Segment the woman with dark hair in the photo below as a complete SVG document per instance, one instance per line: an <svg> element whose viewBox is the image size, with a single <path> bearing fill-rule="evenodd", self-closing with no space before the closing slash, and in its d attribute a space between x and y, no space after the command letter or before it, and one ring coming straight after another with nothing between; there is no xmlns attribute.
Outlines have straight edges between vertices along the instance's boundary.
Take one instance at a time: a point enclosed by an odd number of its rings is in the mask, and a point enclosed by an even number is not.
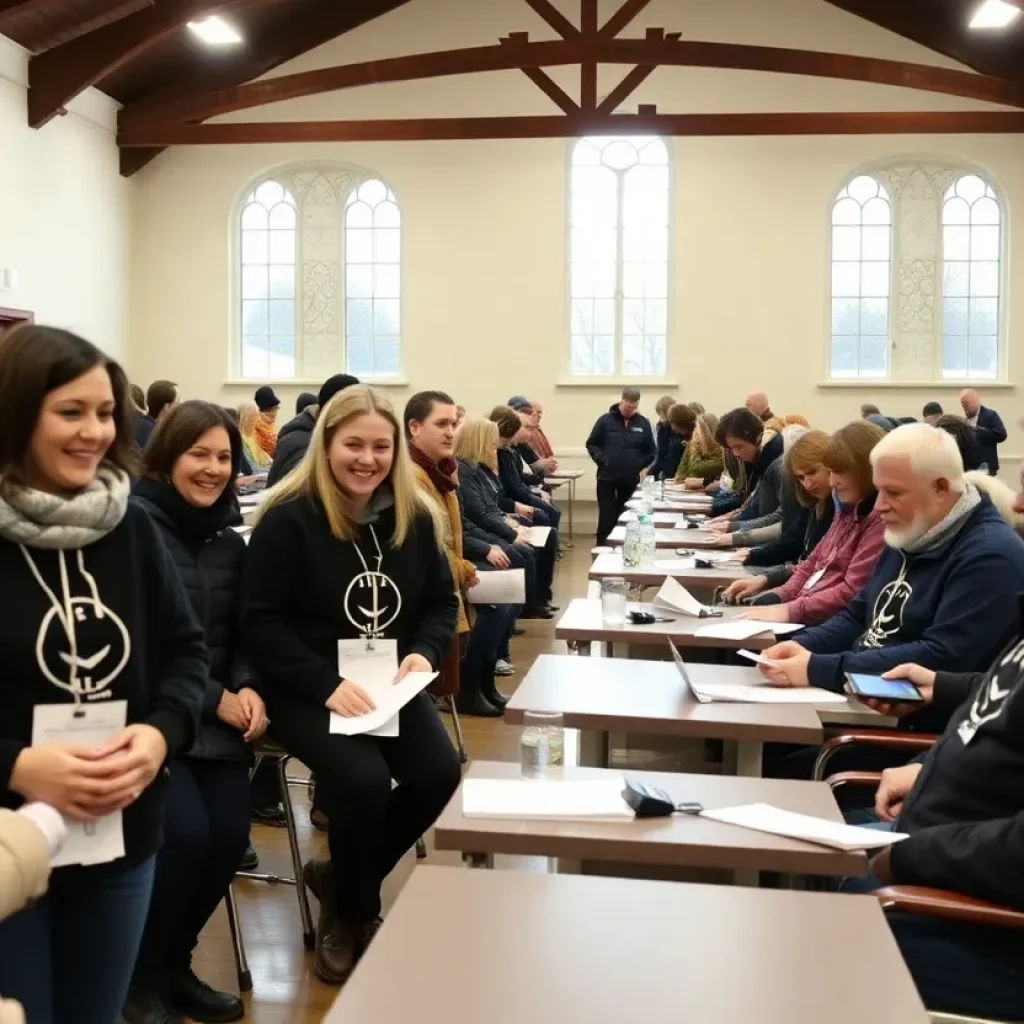
<svg viewBox="0 0 1024 1024"><path fill-rule="evenodd" d="M263 734L268 720L251 668L241 654L238 627L239 591L246 546L232 526L239 521L233 489L242 447L239 431L228 411L207 402L189 401L174 408L158 425L143 456L143 476L134 487L132 501L148 512L160 531L204 632L211 659L198 738L187 752L169 762L164 844L158 855L149 915L124 1014L127 1024L152 1024L189 1017L201 1021L235 1021L245 1013L241 1000L231 993L214 991L195 977L189 964L200 933L223 898L248 844L250 742Z"/></svg>
<svg viewBox="0 0 1024 1024"><path fill-rule="evenodd" d="M767 429L761 418L746 408L737 408L725 414L719 422L715 439L722 448L729 451L746 469L745 489L734 497L715 500L712 510L716 518L709 521L708 528L713 532L731 532L744 522L747 530L779 521L781 517L781 503L785 482L782 463L783 443L780 435Z"/></svg>
<svg viewBox="0 0 1024 1024"><path fill-rule="evenodd" d="M984 460L984 456L974 427L964 418L951 414L945 414L938 417L933 424L936 428L946 431L954 438L960 451L965 471L983 470L987 471L988 467Z"/></svg>
<svg viewBox="0 0 1024 1024"><path fill-rule="evenodd" d="M0 924L0 992L21 1001L32 1024L109 1024L119 1018L145 922L163 811L163 763L194 743L208 664L202 633L156 527L142 510L129 504L129 472L133 464L128 383L121 368L90 343L66 331L32 325L13 331L0 341L0 603L5 610L0 622L0 804L16 808L23 800L48 802L63 814L71 832L45 897Z"/></svg>

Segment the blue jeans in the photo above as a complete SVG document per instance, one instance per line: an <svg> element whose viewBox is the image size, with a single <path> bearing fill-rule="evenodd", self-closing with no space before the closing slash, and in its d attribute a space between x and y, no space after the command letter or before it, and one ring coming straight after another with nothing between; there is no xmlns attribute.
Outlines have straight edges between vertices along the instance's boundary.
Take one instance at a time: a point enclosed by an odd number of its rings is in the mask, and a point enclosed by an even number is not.
<svg viewBox="0 0 1024 1024"><path fill-rule="evenodd" d="M52 876L48 893L39 901L0 924L0 993L21 1002L29 1024L115 1024L119 1020L146 920L154 874L155 857L112 875L95 878L89 869L58 869Z"/></svg>
<svg viewBox="0 0 1024 1024"><path fill-rule="evenodd" d="M1024 944L1017 933L1008 929L990 928L899 912L888 912L887 921L920 994L929 1010L1007 1020L1023 1020L1024 1015ZM839 891L847 893L871 893L884 885L876 876L843 880ZM879 821L873 812L864 811L845 815L848 823L891 832L894 823Z"/></svg>

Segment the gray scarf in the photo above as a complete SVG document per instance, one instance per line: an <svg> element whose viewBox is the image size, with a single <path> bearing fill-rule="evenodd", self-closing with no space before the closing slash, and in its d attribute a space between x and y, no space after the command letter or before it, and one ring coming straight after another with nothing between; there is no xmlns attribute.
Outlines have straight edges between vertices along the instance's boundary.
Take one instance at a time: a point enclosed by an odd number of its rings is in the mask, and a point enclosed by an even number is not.
<svg viewBox="0 0 1024 1024"><path fill-rule="evenodd" d="M916 540L906 545L903 549L907 554L919 554L941 545L952 539L964 525L967 518L981 502L980 492L973 483L965 481L965 490L945 518Z"/></svg>
<svg viewBox="0 0 1024 1024"><path fill-rule="evenodd" d="M9 541L32 548L52 550L70 550L79 549L100 540L118 526L125 514L130 490L130 478L120 470L105 463L98 470L95 478L88 487L67 497L24 487L12 487L7 495L0 498L0 536Z"/></svg>

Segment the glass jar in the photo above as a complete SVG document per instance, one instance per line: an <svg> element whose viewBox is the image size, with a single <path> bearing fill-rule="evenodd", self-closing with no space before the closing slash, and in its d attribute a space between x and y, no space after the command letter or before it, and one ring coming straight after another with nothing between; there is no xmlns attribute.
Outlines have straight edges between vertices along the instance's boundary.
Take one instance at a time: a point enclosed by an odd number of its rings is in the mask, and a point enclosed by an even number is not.
<svg viewBox="0 0 1024 1024"><path fill-rule="evenodd" d="M620 577L607 577L601 581L600 588L602 612L602 621L605 626L618 627L624 625L627 611L628 587L626 580Z"/></svg>
<svg viewBox="0 0 1024 1024"><path fill-rule="evenodd" d="M523 726L520 743L521 767L523 778L543 778L561 769L564 764L564 720L561 712L550 712L525 711L523 718Z"/></svg>

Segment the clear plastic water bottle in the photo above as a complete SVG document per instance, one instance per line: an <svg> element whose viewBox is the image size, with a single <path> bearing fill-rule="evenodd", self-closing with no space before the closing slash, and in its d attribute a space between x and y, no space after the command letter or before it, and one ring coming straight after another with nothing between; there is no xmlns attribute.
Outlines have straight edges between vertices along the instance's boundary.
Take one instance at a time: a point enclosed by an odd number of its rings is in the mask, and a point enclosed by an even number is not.
<svg viewBox="0 0 1024 1024"><path fill-rule="evenodd" d="M564 716L558 712L544 712L526 711L524 715L520 744L521 764L523 778L542 778L555 773L564 766Z"/></svg>
<svg viewBox="0 0 1024 1024"><path fill-rule="evenodd" d="M622 553L624 568L639 568L642 563L641 526L641 520L646 516L642 509L638 514L637 519L626 523Z"/></svg>
<svg viewBox="0 0 1024 1024"><path fill-rule="evenodd" d="M639 567L644 568L649 568L653 566L655 560L656 546L656 536L653 518L650 514L639 514L637 525L638 529Z"/></svg>

